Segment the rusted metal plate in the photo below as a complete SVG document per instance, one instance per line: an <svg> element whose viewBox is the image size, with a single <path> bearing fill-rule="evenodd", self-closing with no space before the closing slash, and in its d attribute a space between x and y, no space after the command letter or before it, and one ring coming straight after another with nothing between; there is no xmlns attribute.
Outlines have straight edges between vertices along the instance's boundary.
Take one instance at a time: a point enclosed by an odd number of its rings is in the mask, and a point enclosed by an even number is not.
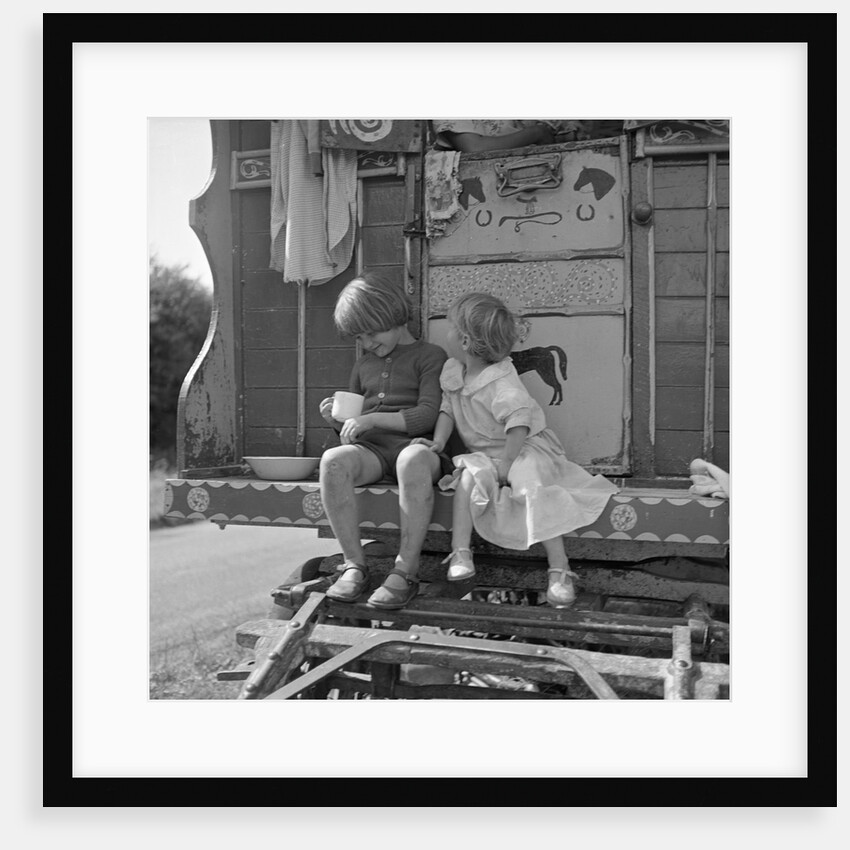
<svg viewBox="0 0 850 850"><path fill-rule="evenodd" d="M329 525L322 503L318 481L275 482L243 477L213 480L169 479L166 483L167 516L177 518L198 518L226 524L231 523L317 527ZM704 543L724 546L728 543L729 501L692 496L685 491L659 490L623 490L611 498L597 522L567 534L567 539L574 537L596 540L692 543ZM399 528L398 488L393 485L375 485L355 490L364 537L370 528ZM439 531L450 531L452 514L452 494L435 490L435 503L430 528Z"/></svg>

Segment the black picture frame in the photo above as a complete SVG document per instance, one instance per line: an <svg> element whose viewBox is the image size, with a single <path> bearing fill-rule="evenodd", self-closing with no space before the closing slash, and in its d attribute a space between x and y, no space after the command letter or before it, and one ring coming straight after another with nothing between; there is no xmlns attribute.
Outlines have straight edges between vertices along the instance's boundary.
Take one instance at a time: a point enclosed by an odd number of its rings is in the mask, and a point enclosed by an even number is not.
<svg viewBox="0 0 850 850"><path fill-rule="evenodd" d="M803 777L585 777L581 778L499 777L475 779L477 791L490 807L531 806L554 795L572 807L597 806L601 798L634 806L712 806L833 807L837 798L836 727L836 558L829 540L809 536L809 561L807 610L808 664L807 776ZM82 777L73 775L73 639L70 601L74 593L73 569L51 563L45 569L45 610L66 612L65 616L44 616L45 723L43 805L47 807L192 806L194 800L225 801L227 806L307 806L337 798L353 784L347 777L238 778L234 777ZM281 15L252 14L250 28L238 27L239 14L44 14L45 141L44 224L51 237L44 251L45 281L69 280L73 258L73 47L80 42L261 42L281 31ZM498 15L499 32L524 31L523 41L545 41L549 32L601 32L609 43L676 42L676 33L688 32L690 41L747 43L800 42L808 48L808 174L838 158L831 118L836 109L837 14L740 14L534 15L536 37L528 36L525 15ZM837 194L832 180L808 180L808 204L829 227L811 225L806 235L809 276L828 283L835 280ZM811 309L808 320L809 377L826 375L823 382L810 380L807 399L809 431L816 435L835 419L830 380L835 359ZM324 41L350 41L354 32L369 30L369 41L381 41L367 14L309 15L287 14L287 31L311 34L318 22ZM73 288L64 285L53 291L46 305L45 326L52 329L51 351L72 349ZM435 15L404 14L404 31L421 41L424 32L441 41L465 42L465 32L480 31L475 15L453 15L451 29L439 27ZM446 776L402 779L409 800L450 803L464 799L467 779ZM67 426L48 446L51 468L72 475L73 429ZM54 385L74 387L73 359L60 356L51 358ZM358 793L386 789L399 778L357 778ZM814 441L806 449L810 484L818 465ZM68 551L73 551L73 519L85 506L75 505L65 542ZM109 671L104 671L104 688L108 690Z"/></svg>

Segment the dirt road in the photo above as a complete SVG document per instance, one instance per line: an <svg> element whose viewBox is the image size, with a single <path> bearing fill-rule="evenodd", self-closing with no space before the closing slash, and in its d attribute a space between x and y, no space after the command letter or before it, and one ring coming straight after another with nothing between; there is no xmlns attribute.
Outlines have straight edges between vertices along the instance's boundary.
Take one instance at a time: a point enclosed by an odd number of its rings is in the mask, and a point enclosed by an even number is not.
<svg viewBox="0 0 850 850"><path fill-rule="evenodd" d="M233 618L244 613L247 617L264 616L271 606L269 591L282 582L295 567L309 558L339 552L336 540L318 538L315 530L287 528L228 526L223 530L211 523L199 522L176 527L155 529L150 532L149 565L151 650L181 642L193 628L210 629L217 621L222 627L239 625Z"/></svg>

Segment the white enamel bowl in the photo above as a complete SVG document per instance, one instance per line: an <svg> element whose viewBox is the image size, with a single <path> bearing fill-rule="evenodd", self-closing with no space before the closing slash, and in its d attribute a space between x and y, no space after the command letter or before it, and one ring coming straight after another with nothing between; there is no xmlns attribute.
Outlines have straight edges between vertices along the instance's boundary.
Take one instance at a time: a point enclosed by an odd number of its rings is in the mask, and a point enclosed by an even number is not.
<svg viewBox="0 0 850 850"><path fill-rule="evenodd" d="M255 474L262 479L282 481L298 481L310 478L316 470L320 462L320 457L245 457L244 461L248 463Z"/></svg>

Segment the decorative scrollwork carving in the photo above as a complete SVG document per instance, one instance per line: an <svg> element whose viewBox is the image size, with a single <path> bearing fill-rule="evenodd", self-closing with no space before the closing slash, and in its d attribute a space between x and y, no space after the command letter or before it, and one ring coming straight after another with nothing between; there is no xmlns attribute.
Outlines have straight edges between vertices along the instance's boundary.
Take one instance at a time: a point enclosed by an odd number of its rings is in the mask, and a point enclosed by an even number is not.
<svg viewBox="0 0 850 850"><path fill-rule="evenodd" d="M330 119L329 122L332 132L337 133L337 123L342 132L354 136L364 142L374 142L386 137L392 130L394 121L386 119Z"/></svg>
<svg viewBox="0 0 850 850"><path fill-rule="evenodd" d="M247 158L239 161L239 173L241 177L247 180L270 178L271 174L270 165L270 161L265 159Z"/></svg>

